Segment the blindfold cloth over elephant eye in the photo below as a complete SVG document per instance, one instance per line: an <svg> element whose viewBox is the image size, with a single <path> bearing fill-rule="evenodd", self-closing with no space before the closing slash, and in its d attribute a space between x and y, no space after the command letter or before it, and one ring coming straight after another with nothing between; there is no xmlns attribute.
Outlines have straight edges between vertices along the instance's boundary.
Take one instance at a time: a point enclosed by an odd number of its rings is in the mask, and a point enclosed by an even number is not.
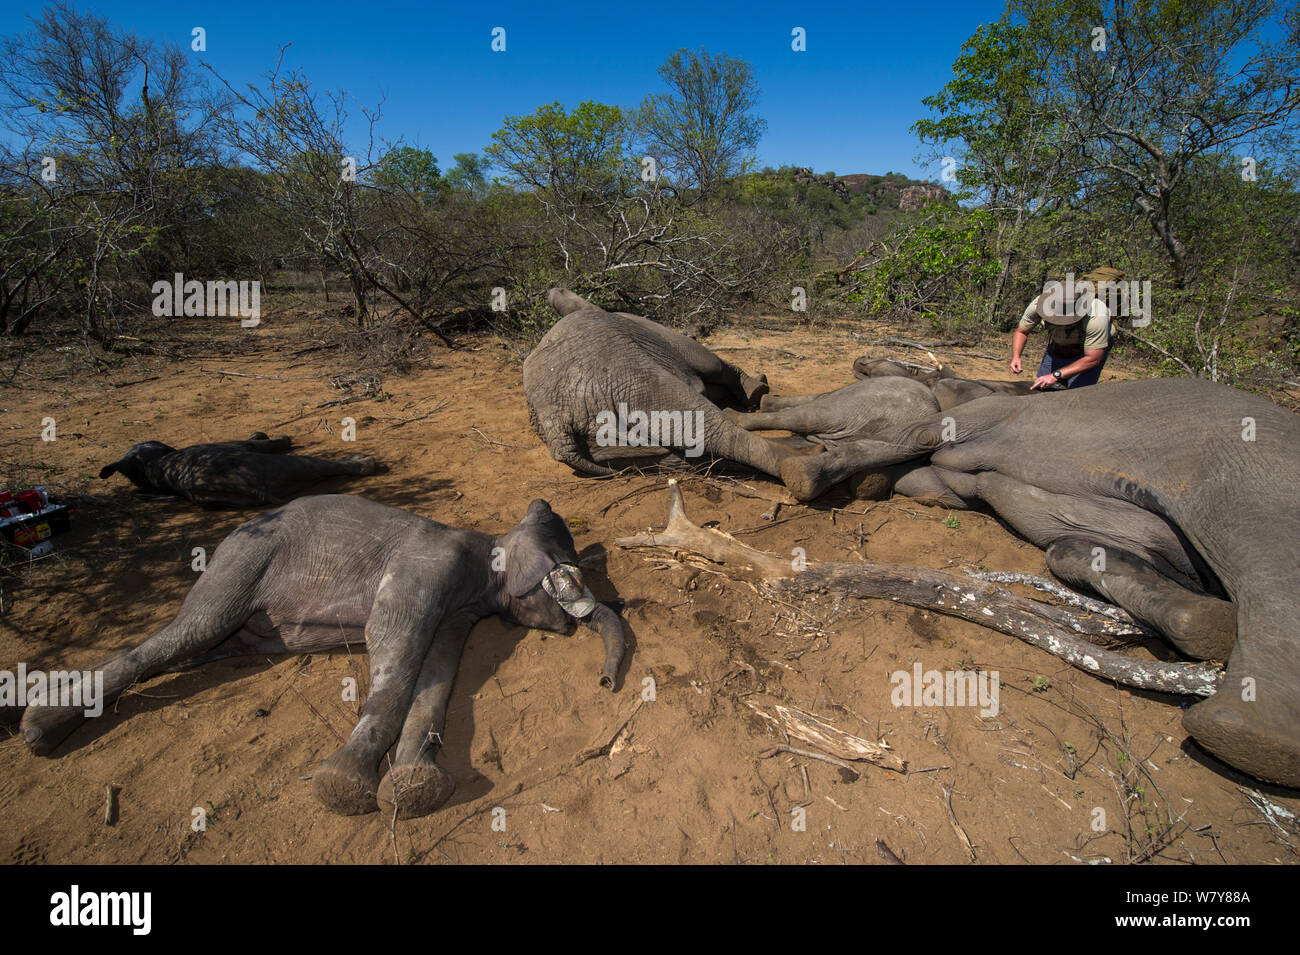
<svg viewBox="0 0 1300 955"><path fill-rule="evenodd" d="M596 608L596 600L584 583L577 567L572 564L560 563L541 580L544 591L558 602L568 614L579 619L586 618Z"/></svg>

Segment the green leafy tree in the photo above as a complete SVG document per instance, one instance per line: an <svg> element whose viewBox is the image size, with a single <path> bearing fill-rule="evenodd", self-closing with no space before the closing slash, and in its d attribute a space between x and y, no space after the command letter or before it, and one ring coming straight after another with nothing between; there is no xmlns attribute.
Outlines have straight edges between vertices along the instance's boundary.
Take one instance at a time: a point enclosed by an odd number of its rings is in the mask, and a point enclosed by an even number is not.
<svg viewBox="0 0 1300 955"><path fill-rule="evenodd" d="M603 197L623 191L631 181L626 150L630 134L628 114L621 108L586 100L569 113L559 101L540 107L531 115L506 117L502 128L494 133L486 154L493 164L505 170L515 183L540 191L569 205L580 204L590 198Z"/></svg>
<svg viewBox="0 0 1300 955"><path fill-rule="evenodd" d="M648 96L639 110L640 129L651 155L656 156L675 185L698 190L704 196L712 195L723 182L752 168L753 154L766 128L766 121L754 114L760 92L752 68L747 62L722 54L715 56L704 50L680 49L669 56L657 71L669 92Z"/></svg>
<svg viewBox="0 0 1300 955"><path fill-rule="evenodd" d="M467 193L475 199L482 199L488 191L488 165L485 159L476 153L459 153L454 155L455 165L446 175L446 181L454 189Z"/></svg>
<svg viewBox="0 0 1300 955"><path fill-rule="evenodd" d="M428 150L405 146L400 146L392 149L380 158L370 175L372 183L380 188L397 189L425 201L435 200L448 185L438 169L436 157Z"/></svg>
<svg viewBox="0 0 1300 955"><path fill-rule="evenodd" d="M1045 65L1050 86L1042 106L1066 122L1067 167L1085 195L1115 189L1134 205L1158 236L1168 256L1175 283L1181 287L1188 276L1188 245L1175 226L1173 209L1192 162L1200 155L1245 148L1255 161L1289 154L1294 146L1295 120L1300 101L1300 6L1285 7L1276 0L1170 0L1133 4L1125 0L1051 0L1013 0L1013 10L1024 19L1026 48Z"/></svg>

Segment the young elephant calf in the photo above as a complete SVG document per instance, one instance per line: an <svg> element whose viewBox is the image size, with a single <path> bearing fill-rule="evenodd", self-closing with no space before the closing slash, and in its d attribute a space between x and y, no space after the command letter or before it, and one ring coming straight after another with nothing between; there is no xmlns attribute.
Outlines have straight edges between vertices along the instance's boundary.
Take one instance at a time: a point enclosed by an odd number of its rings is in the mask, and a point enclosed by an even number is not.
<svg viewBox="0 0 1300 955"><path fill-rule="evenodd" d="M287 437L271 439L259 431L246 441L200 444L178 450L160 442L152 441L134 445L123 457L101 469L99 477L105 480L117 471L143 492L158 495L184 497L196 503L212 506L250 507L283 503L325 478L342 475L370 475L381 469L373 458L359 454L340 461L288 454L293 442Z"/></svg>
<svg viewBox="0 0 1300 955"><path fill-rule="evenodd" d="M364 641L369 654L371 691L348 742L315 771L312 790L327 807L346 815L376 811L380 799L405 818L428 814L443 804L455 787L451 776L436 763L449 695L468 634L478 619L495 614L524 626L571 634L578 619L602 636L605 652L600 684L611 689L626 646L623 622L612 609L596 601L583 582L569 528L544 500L533 500L520 524L499 537L455 528L357 497L333 495L302 498L243 524L222 543L171 623L143 644L101 663L104 704L136 683L169 668L248 653L313 652ZM82 707L28 706L22 721L23 736L34 753L46 756L85 719ZM391 769L380 783L379 763L396 741Z"/></svg>

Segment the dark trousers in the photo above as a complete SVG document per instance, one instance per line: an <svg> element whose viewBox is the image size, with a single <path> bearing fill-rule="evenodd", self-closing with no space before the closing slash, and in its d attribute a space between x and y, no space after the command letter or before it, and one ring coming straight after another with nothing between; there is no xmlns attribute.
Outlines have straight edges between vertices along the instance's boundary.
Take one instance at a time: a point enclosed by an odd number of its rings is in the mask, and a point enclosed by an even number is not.
<svg viewBox="0 0 1300 955"><path fill-rule="evenodd" d="M1067 388L1076 388L1096 384L1105 365L1111 346L1108 345L1104 351L1101 362L1093 368L1066 378L1062 378L1061 383ZM1039 376L1047 375L1074 362L1081 356L1083 352L1069 357L1058 357L1049 345L1040 364L1037 374Z"/></svg>

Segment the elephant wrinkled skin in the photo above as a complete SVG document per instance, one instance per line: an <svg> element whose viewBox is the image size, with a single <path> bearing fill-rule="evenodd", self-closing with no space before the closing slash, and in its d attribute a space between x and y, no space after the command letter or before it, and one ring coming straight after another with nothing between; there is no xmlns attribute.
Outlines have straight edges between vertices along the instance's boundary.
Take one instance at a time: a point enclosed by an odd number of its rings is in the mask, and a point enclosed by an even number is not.
<svg viewBox="0 0 1300 955"><path fill-rule="evenodd" d="M313 773L313 791L327 807L346 815L375 811L383 801L404 816L425 815L442 805L455 787L451 776L436 764L450 693L465 642L477 620L494 614L524 626L571 634L576 618L601 635L605 648L600 684L612 690L625 647L624 625L615 611L593 599L582 580L569 528L544 500L534 500L516 528L498 536L454 528L356 496L328 495L303 498L252 519L228 535L185 600L173 621L141 645L102 662L103 704L163 669L248 653L306 653L364 642L369 654L370 692L348 742ZM47 755L86 719L81 707L36 705L27 707L21 723L25 740L36 755ZM378 772L382 758L396 742L390 770L381 783Z"/></svg>
<svg viewBox="0 0 1300 955"><path fill-rule="evenodd" d="M766 381L726 362L699 343L647 319L625 313L608 313L566 290L552 289L548 299L562 316L523 363L523 381L532 424L554 458L586 474L607 475L617 470L605 462L662 456L674 450L690 458L705 455L741 463L778 477L781 460L791 452L780 444L745 432L726 417L719 404L753 408L767 389ZM668 419L668 415L692 430L693 442L684 440L679 424L675 433L622 444L610 441L600 423L624 412Z"/></svg>
<svg viewBox="0 0 1300 955"><path fill-rule="evenodd" d="M1297 543L1300 539L1300 418L1271 402L1230 387L1200 380L1156 379L1115 382L1025 398L990 396L928 415L878 440L847 441L817 456L790 458L781 467L786 486L801 500L810 500L835 483L865 471L891 479L902 466L915 493L957 508L981 500L1027 539L1047 550L1048 564L1059 578L1105 595L1191 655L1228 661L1221 691L1186 710L1183 725L1202 747L1233 766L1266 781L1300 787L1300 650L1293 604L1300 585Z"/></svg>

